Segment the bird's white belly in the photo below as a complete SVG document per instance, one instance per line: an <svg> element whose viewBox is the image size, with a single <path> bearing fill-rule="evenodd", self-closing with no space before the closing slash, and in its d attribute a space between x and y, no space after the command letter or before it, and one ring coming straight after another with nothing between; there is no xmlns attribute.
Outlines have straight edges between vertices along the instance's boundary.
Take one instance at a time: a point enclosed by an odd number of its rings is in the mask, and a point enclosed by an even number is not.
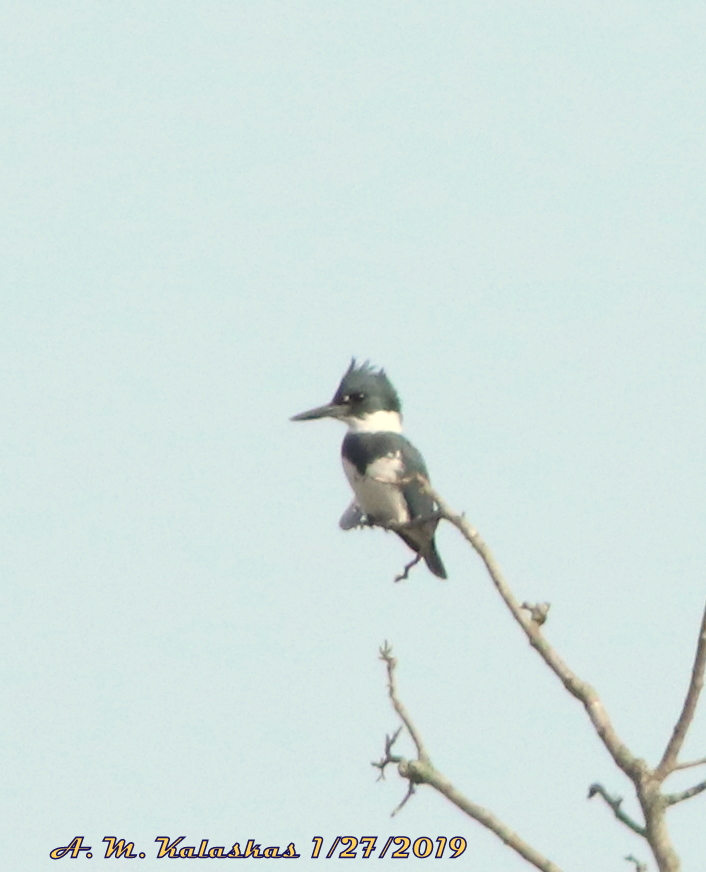
<svg viewBox="0 0 706 872"><path fill-rule="evenodd" d="M404 523L409 520L408 508L400 487L395 485L404 474L404 466L400 453L395 453L376 460L368 467L366 475L361 475L353 464L343 458L343 467L360 507L371 519L380 523L394 522Z"/></svg>

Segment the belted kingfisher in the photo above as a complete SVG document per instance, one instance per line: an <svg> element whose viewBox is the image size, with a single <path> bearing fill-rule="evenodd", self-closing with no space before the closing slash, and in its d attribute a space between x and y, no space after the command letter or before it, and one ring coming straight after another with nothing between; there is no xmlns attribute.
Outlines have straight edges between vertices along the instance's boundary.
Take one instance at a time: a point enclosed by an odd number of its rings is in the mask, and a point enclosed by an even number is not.
<svg viewBox="0 0 706 872"><path fill-rule="evenodd" d="M433 498L424 492L415 474L428 478L425 462L419 451L401 434L402 428L401 404L397 393L383 369L376 370L367 362L358 366L353 358L330 403L293 416L292 422L332 417L348 424L348 432L344 438L341 451L344 470L356 497L338 522L343 530L347 530L364 525L390 527L418 554L417 560L423 558L431 572L444 580L447 574L437 550L434 537L439 518L432 518L435 508ZM396 527L429 516L430 521L400 529Z"/></svg>

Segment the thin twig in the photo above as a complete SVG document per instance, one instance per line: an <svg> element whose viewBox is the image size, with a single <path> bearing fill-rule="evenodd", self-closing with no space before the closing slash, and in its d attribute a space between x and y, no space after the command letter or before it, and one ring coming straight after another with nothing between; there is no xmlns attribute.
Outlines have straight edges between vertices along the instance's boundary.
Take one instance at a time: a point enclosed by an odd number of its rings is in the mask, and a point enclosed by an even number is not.
<svg viewBox="0 0 706 872"><path fill-rule="evenodd" d="M630 817L621 807L622 801L622 797L612 797L601 784L595 783L590 786L588 794L589 799L596 795L600 795L612 810L616 818L633 831L639 835L644 837L646 833L645 827L639 824Z"/></svg>
<svg viewBox="0 0 706 872"><path fill-rule="evenodd" d="M385 767L391 763L400 763L403 758L397 755L392 755L392 748L397 739L402 731L403 726L401 726L391 735L386 735L385 746L385 752L380 761L374 762L371 765L380 770L380 774L377 780L385 780Z"/></svg>
<svg viewBox="0 0 706 872"><path fill-rule="evenodd" d="M405 806L408 801L414 794L416 790L416 786L414 781L410 780L408 783L408 788L406 793L404 797L397 807L392 811L390 816L392 817L396 816L399 811Z"/></svg>
<svg viewBox="0 0 706 872"><path fill-rule="evenodd" d="M424 763L431 763L430 759L424 747L422 739L404 706L397 695L395 675L396 659L392 656L392 646L386 641L379 650L380 659L384 661L386 665L388 680L388 694L395 710L402 721L415 745L418 759Z"/></svg>
<svg viewBox="0 0 706 872"><path fill-rule="evenodd" d="M680 716L675 726L662 758L655 772L658 779L663 780L674 770L687 732L692 722L704 680L704 670L706 666L706 609L705 607L701 623L690 683Z"/></svg>
<svg viewBox="0 0 706 872"><path fill-rule="evenodd" d="M706 764L706 757L705 757L698 760L684 763L680 763L675 765L673 771L681 770L695 767Z"/></svg>

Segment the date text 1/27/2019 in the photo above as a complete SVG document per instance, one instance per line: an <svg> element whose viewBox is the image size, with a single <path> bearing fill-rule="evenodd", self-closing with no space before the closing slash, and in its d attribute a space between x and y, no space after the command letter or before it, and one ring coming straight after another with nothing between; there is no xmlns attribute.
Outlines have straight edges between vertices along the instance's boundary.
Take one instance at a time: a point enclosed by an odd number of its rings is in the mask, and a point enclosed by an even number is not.
<svg viewBox="0 0 706 872"><path fill-rule="evenodd" d="M344 837L338 836L324 856L327 860L333 857L342 858L354 858L359 856L365 859L375 856L382 858L388 856L395 859L406 859L411 855L418 858L434 857L441 858L445 855L454 858L461 856L468 846L465 838L457 836L450 839L440 836L434 839L424 836L413 839L406 836L391 836L380 846L381 840L373 836L366 836L358 838L351 836ZM313 837L314 846L311 856L319 859L325 840L320 837Z"/></svg>

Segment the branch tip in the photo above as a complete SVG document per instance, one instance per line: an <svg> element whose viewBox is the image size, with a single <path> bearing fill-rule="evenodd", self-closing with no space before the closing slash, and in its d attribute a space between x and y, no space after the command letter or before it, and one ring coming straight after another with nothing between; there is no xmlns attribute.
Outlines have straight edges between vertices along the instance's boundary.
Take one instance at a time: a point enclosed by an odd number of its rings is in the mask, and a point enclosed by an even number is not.
<svg viewBox="0 0 706 872"><path fill-rule="evenodd" d="M405 796L395 809L392 811L390 816L393 817L400 811L416 791L415 783L411 779L408 783L408 787L407 792Z"/></svg>

